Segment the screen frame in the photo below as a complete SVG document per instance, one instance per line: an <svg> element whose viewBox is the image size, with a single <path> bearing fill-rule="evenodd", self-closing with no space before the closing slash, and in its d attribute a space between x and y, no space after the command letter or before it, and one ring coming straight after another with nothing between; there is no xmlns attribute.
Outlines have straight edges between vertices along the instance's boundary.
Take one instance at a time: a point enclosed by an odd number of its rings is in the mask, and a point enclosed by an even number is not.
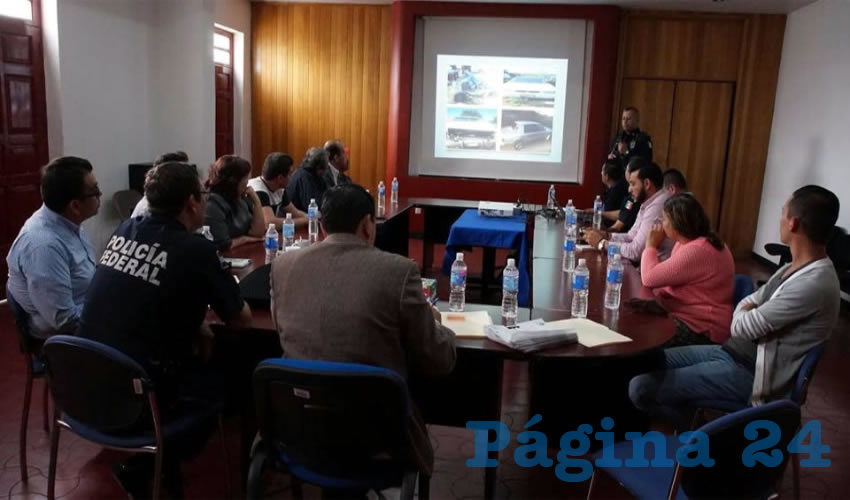
<svg viewBox="0 0 850 500"><path fill-rule="evenodd" d="M414 55L417 18L428 16L585 19L594 23L591 45L590 78L584 153L579 183L556 183L559 198L571 197L579 204L589 204L602 188L599 168L593 168L596 163L601 167L607 152L616 81L621 9L615 6L494 4L447 2L395 1L392 5L392 36L387 151L387 183L397 176L403 197L430 197L503 201L515 201L519 198L532 203L544 203L549 186L547 182L429 176L409 176L410 133Z"/></svg>

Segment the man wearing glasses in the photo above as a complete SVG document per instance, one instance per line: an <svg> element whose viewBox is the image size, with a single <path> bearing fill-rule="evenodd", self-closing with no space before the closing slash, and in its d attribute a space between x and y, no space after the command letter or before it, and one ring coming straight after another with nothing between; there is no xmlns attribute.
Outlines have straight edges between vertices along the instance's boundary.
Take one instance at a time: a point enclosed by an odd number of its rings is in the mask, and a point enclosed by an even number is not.
<svg viewBox="0 0 850 500"><path fill-rule="evenodd" d="M83 308L84 298L95 270L95 260L92 247L81 227L81 223L99 211L101 194L90 161L71 156L54 159L42 170L41 191L43 204L25 223L13 244L7 257L9 276L7 284L8 292L29 316L31 333L36 337L45 338L56 333L71 333L75 330Z"/></svg>

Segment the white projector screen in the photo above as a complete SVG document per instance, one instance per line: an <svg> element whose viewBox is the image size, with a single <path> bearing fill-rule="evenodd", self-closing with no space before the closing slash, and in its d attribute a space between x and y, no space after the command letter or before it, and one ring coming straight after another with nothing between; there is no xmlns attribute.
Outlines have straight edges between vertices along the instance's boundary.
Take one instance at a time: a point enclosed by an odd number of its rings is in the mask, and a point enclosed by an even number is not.
<svg viewBox="0 0 850 500"><path fill-rule="evenodd" d="M414 63L409 174L459 177L557 182L578 182L584 141L588 72L585 64L591 59L586 52L593 25L585 20L566 20L437 17L417 19Z"/></svg>

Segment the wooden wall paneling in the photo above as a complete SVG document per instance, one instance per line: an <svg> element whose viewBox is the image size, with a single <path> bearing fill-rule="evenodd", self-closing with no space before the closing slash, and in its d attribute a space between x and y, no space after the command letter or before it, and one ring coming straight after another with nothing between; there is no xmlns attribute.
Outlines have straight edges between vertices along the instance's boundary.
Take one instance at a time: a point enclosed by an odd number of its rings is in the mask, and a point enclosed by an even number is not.
<svg viewBox="0 0 850 500"><path fill-rule="evenodd" d="M676 92L670 141L669 167L676 168L683 172L688 182L688 187L702 204L714 227L717 226L723 186L732 102L734 93L734 85L730 83L681 81L676 83Z"/></svg>
<svg viewBox="0 0 850 500"><path fill-rule="evenodd" d="M351 175L355 181L370 187L385 176L386 154L389 57L391 29L389 5L277 4L252 3L254 69L253 104L253 152L257 172L265 155L272 151L287 151L299 163L310 146L321 146L327 139L340 138L351 150Z"/></svg>
<svg viewBox="0 0 850 500"><path fill-rule="evenodd" d="M737 78L739 66L738 56L744 28L744 18L740 16L711 16L695 14L681 15L661 13L632 12L626 15L623 58L623 77L719 81L733 81Z"/></svg>
<svg viewBox="0 0 850 500"><path fill-rule="evenodd" d="M641 117L641 129L650 134L652 140L654 161L664 168L668 163L668 151L670 140L670 132L672 123L675 82L667 80L625 79L621 83L620 109L630 106L638 107Z"/></svg>
<svg viewBox="0 0 850 500"><path fill-rule="evenodd" d="M719 232L736 256L749 256L753 249L758 219L763 181L770 136L786 17L782 15L754 15L748 17L745 26L733 111L732 132L730 138L727 172L724 185L724 201L720 215Z"/></svg>

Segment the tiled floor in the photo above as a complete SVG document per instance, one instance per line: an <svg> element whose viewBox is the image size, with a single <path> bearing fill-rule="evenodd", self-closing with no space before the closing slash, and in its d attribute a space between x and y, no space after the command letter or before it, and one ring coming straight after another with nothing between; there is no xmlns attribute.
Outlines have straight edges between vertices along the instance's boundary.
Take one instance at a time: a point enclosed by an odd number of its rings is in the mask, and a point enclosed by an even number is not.
<svg viewBox="0 0 850 500"><path fill-rule="evenodd" d="M850 435L846 426L850 408L849 370L847 363L850 353L850 319L845 310L838 328L828 344L810 391L804 419L820 419L823 430L822 441L832 448L826 457L832 460L831 467L823 469L802 469L802 498L833 499L850 498ZM0 364L4 367L0 385L0 498L41 498L46 496L46 478L48 466L48 439L41 427L40 381L36 381L28 437L29 483L21 484L18 463L18 434L24 381L23 360L18 352L16 337L8 310L0 307ZM71 499L122 499L123 493L110 476L110 467L127 456L121 452L104 451L64 432L60 445L57 497ZM432 426L431 432L436 452L436 465L431 484L432 499L482 498L483 494L483 470L466 468L465 461L474 455L472 432L462 429ZM496 495L498 499L521 498L585 498L588 483L565 483L556 479L553 468L524 469L513 464L513 444L501 454ZM200 457L183 468L187 498L211 499L224 497L223 466L220 455L220 446L215 437ZM515 435L527 421L527 372L523 363L507 363L505 373L503 420ZM287 478L279 477L269 482L265 491L270 498L288 498ZM629 498L628 494L610 481L603 481L594 498ZM229 445L234 457L238 422L234 418L226 423ZM760 278L766 273L756 265L744 262L738 269ZM790 475L784 481L783 497L792 497ZM306 489L306 498L319 498L318 492ZM557 450L550 448L549 457L555 459Z"/></svg>

